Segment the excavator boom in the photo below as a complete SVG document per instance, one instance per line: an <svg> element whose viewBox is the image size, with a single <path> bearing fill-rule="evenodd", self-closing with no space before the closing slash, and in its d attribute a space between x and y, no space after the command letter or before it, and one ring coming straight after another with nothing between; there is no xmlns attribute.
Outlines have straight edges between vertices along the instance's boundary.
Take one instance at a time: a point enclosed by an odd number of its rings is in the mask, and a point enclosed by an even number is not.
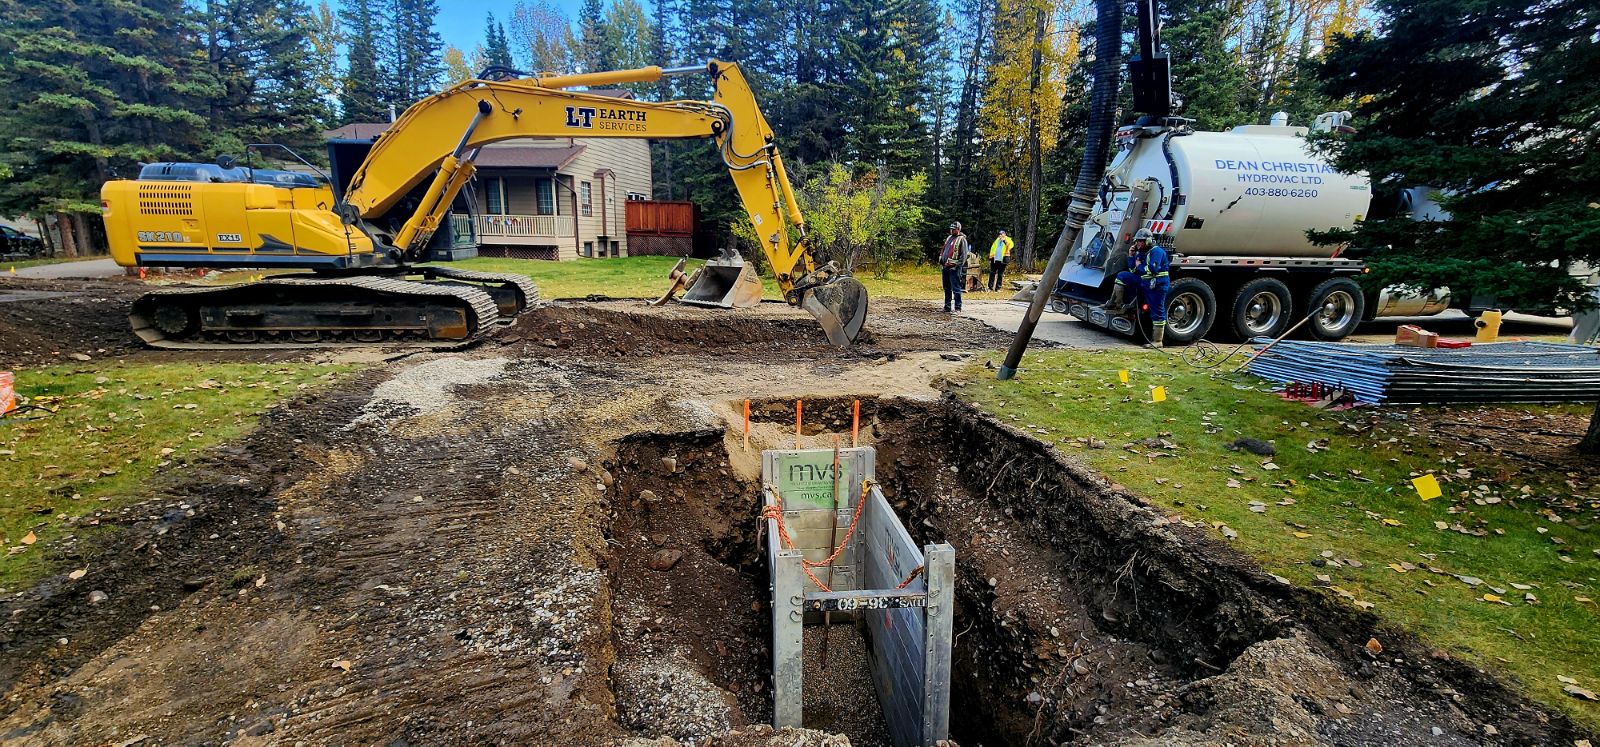
<svg viewBox="0 0 1600 747"><path fill-rule="evenodd" d="M787 302L813 314L834 344L847 345L860 335L867 309L866 291L861 283L830 264L819 268L805 242L805 224L775 138L747 82L736 64L713 61L706 66L669 69L654 67L599 73L467 81L411 106L379 139L344 193L345 208L377 241L397 247L407 259L418 256L471 172L472 159L483 146L508 139L534 137L714 139L751 223L763 239L761 247ZM659 81L664 75L708 74L716 87L712 101L645 102L622 99L566 89ZM698 284L700 297L722 296L750 284L733 280L743 261L713 262ZM402 198L431 177L420 207L396 233L388 235L372 221L390 213ZM695 298L695 286L685 296Z"/></svg>

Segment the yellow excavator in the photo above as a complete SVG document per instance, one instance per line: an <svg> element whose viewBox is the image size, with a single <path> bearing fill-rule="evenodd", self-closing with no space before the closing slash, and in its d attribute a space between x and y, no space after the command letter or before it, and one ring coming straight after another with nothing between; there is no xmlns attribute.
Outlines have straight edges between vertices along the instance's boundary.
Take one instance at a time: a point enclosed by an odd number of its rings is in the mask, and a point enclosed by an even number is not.
<svg viewBox="0 0 1600 747"><path fill-rule="evenodd" d="M737 64L714 61L703 67L648 68L583 74L530 76L501 69L449 88L408 108L377 140L341 194L327 177L292 171L244 168L226 157L217 163L165 163L145 165L138 179L106 182L101 193L111 254L123 267L264 267L312 270L233 286L160 288L136 299L129 317L136 333L149 344L163 347L258 346L412 342L441 348L469 343L538 301L534 283L522 276L417 264L458 194L474 173L473 161L483 146L506 139L535 137L714 138L787 302L814 315L831 343L846 346L860 336L869 303L864 285L831 262L818 266L806 242L804 221L769 126ZM566 89L648 82L689 74L708 74L716 87L713 101L639 102ZM724 257L694 278L675 277L675 290L686 284L685 300L750 300L750 271L738 257Z"/></svg>

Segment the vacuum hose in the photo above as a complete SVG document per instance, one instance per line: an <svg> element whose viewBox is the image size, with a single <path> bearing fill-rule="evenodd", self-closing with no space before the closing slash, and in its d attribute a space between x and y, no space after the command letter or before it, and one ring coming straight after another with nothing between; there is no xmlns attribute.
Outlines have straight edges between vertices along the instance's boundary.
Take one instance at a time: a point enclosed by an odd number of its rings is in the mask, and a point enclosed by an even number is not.
<svg viewBox="0 0 1600 747"><path fill-rule="evenodd" d="M1123 6L1121 0L1096 0L1095 59L1090 104L1090 115L1084 155L1067 213L1067 221L1059 236L1027 312L998 372L998 379L1006 380L1014 377L1055 284L1093 208L1106 167L1109 143L1115 123L1118 89L1120 80Z"/></svg>

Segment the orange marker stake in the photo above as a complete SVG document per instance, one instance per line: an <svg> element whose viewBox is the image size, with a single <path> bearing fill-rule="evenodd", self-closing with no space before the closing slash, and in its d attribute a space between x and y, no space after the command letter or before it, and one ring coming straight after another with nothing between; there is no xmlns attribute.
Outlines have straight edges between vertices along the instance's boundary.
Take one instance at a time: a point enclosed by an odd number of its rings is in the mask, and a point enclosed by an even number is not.
<svg viewBox="0 0 1600 747"><path fill-rule="evenodd" d="M860 405L859 400L853 400L852 430L852 447L858 447L858 433L859 427Z"/></svg>
<svg viewBox="0 0 1600 747"><path fill-rule="evenodd" d="M803 402L802 400L797 399L796 404L796 448L800 448L800 440L802 432L802 424Z"/></svg>
<svg viewBox="0 0 1600 747"><path fill-rule="evenodd" d="M745 399L743 405L743 435L744 441L743 446L745 451L748 452L749 446L750 412L750 399Z"/></svg>

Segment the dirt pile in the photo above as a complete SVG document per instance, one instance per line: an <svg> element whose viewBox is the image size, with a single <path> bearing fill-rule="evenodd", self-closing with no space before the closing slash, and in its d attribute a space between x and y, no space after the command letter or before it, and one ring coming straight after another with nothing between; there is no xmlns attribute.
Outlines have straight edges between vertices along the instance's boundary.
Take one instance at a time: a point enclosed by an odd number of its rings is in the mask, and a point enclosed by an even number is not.
<svg viewBox="0 0 1600 747"><path fill-rule="evenodd" d="M864 335L855 346L845 349L830 347L811 316L781 304L764 304L754 309L724 310L684 306L650 307L638 302L612 302L589 304L555 303L525 314L488 344L502 345L528 356L570 355L597 358L646 358L660 356L764 356L848 361L880 358L906 352L1003 346L1010 338L976 321L931 311L927 304L890 300L874 303Z"/></svg>
<svg viewBox="0 0 1600 747"><path fill-rule="evenodd" d="M130 283L38 280L8 278L0 280L0 367L29 367L69 361L72 354L86 354L97 358L125 356L140 349L140 344L128 329L127 316L129 305L140 289Z"/></svg>

